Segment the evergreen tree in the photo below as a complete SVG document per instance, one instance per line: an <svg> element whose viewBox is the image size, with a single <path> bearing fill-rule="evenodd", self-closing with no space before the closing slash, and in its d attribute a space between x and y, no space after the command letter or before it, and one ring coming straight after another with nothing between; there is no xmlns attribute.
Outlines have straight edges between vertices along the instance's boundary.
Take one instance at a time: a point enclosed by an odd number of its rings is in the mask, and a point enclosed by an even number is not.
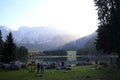
<svg viewBox="0 0 120 80"><path fill-rule="evenodd" d="M13 37L11 32L10 31L9 35L8 35L6 40L4 44L3 54L4 58L3 56L3 62L8 63L11 61L15 61L16 55L16 46L13 40Z"/></svg>
<svg viewBox="0 0 120 80"><path fill-rule="evenodd" d="M26 47L22 46L19 48L18 48L16 56L16 60L22 61L23 62L27 61L28 55L28 49Z"/></svg>
<svg viewBox="0 0 120 80"><path fill-rule="evenodd" d="M98 20L100 21L97 32L98 32L98 35L95 43L96 45L97 50L104 51L102 52L110 53L114 52L118 54L120 57L120 0L94 0L95 3L97 7L98 13Z"/></svg>
<svg viewBox="0 0 120 80"><path fill-rule="evenodd" d="M3 43L1 30L0 31L0 55L2 55Z"/></svg>
<svg viewBox="0 0 120 80"><path fill-rule="evenodd" d="M1 61L3 49L3 45L4 43L2 39L2 34L0 29L0 61Z"/></svg>

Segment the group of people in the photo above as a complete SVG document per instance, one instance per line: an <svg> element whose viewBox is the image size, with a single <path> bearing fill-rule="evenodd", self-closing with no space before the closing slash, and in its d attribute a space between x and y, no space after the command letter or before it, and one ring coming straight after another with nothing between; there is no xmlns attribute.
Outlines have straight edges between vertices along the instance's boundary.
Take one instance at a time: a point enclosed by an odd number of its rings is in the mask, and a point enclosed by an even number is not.
<svg viewBox="0 0 120 80"><path fill-rule="evenodd" d="M38 64L34 64L34 70L36 70L38 74L40 72L43 73L44 73L44 64L42 63L36 63ZM64 61L61 61L61 67L64 67L65 65Z"/></svg>
<svg viewBox="0 0 120 80"><path fill-rule="evenodd" d="M34 72L36 69L37 73L41 73L39 72L44 73L44 67L43 63L39 63L35 64L34 62Z"/></svg>
<svg viewBox="0 0 120 80"><path fill-rule="evenodd" d="M37 63L35 64L34 62L34 68L33 66L34 71L36 71L38 73L44 73L44 64L42 63ZM64 67L65 65L64 61L61 61L61 66Z"/></svg>

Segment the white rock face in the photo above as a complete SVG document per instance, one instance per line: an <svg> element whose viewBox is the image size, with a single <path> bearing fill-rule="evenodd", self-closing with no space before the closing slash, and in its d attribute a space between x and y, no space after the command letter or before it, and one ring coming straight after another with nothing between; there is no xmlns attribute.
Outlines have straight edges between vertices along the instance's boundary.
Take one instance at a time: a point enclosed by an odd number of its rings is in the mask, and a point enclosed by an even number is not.
<svg viewBox="0 0 120 80"><path fill-rule="evenodd" d="M5 40L7 35L8 35L9 32L12 32L13 33L14 41L15 43L20 44L26 44L24 45L25 47L27 43L27 47L32 47L34 44L34 47L36 47L35 45L37 45L37 49L39 47L43 49L46 48L50 48L50 49L54 47L54 48L62 46L65 44L78 39L79 37L80 39L80 36L71 34L69 34L66 32L62 30L60 30L53 26L39 27L22 27L17 30L18 31L13 31L4 26L0 26L0 29L2 32L3 39Z"/></svg>

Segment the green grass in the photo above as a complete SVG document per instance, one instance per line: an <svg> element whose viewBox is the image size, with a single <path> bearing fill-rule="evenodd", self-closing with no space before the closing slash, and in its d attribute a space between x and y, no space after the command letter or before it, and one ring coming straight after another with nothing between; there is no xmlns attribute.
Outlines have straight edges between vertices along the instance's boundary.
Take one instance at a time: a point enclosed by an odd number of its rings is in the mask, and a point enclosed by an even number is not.
<svg viewBox="0 0 120 80"><path fill-rule="evenodd" d="M45 70L45 71L42 77L38 76L36 72L28 72L31 70L25 69L18 70L12 71L4 70L0 70L0 80L120 80L120 71L118 71L112 68L98 69L99 70L91 69L95 66L80 66L78 67L72 67L72 70L71 71L65 72L62 70Z"/></svg>

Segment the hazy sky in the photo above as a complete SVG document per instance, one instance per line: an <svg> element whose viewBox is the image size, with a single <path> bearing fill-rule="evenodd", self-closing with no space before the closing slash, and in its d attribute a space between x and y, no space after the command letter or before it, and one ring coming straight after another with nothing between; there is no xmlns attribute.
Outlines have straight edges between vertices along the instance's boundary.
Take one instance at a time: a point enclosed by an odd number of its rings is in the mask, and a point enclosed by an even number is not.
<svg viewBox="0 0 120 80"><path fill-rule="evenodd" d="M97 22L98 24L97 17L97 12L95 9L93 0L0 0L0 25L3 25L15 30L22 26L35 27L51 25L53 25L60 28L64 29L70 32L77 33L84 35L89 34L93 32L97 29Z"/></svg>

